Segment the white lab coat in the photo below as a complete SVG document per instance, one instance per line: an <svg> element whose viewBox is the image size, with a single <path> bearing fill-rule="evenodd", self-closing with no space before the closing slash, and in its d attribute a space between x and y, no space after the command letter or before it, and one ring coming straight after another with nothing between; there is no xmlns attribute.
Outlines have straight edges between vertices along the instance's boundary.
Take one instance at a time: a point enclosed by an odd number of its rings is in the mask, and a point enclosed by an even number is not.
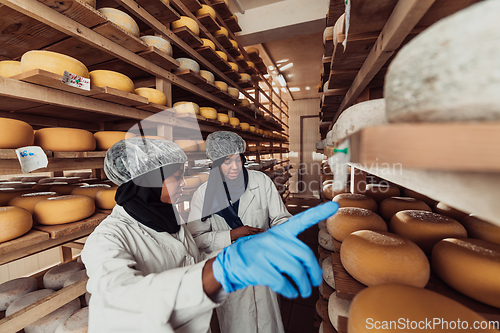
<svg viewBox="0 0 500 333"><path fill-rule="evenodd" d="M166 232L160 233L139 223L117 204L112 212L94 231L88 238L81 255L89 277L87 289L92 295L89 307L89 333L157 332L196 333L209 331L212 309L218 305L204 294L202 282L202 271L205 261L199 262L200 256L196 245L186 226L182 225L179 232L172 235ZM216 303L225 300L225 294L222 290L214 298Z"/></svg>
<svg viewBox="0 0 500 333"><path fill-rule="evenodd" d="M222 333L247 333L262 332L277 333L284 332L277 295L267 287L261 286L256 286L237 291L228 295L227 299L217 310L218 318ZM252 170L248 170L248 185L246 190L240 198L238 214L244 225L266 229L287 221L292 216L287 210L275 186L270 178L262 172ZM210 256L214 256L224 248L231 245L230 228L226 222L221 216L214 214L203 223L201 219L204 199L208 182L201 185L194 194L191 203L188 226L201 252L206 252Z"/></svg>

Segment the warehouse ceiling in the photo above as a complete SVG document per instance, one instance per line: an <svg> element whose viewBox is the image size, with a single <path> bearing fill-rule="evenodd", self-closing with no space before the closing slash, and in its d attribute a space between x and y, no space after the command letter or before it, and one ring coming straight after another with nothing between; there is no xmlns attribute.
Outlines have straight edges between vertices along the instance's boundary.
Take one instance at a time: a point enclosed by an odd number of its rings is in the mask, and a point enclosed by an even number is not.
<svg viewBox="0 0 500 333"><path fill-rule="evenodd" d="M243 31L237 34L244 47L255 46L261 51L261 56L268 67L268 71L273 77L282 72L293 99L320 98L317 87L320 82L320 73L324 51L322 39L323 33L326 26L326 15L330 0L229 0L231 10L237 15L239 23ZM275 79L275 87L281 88L280 84ZM274 66L282 69L278 72Z"/></svg>

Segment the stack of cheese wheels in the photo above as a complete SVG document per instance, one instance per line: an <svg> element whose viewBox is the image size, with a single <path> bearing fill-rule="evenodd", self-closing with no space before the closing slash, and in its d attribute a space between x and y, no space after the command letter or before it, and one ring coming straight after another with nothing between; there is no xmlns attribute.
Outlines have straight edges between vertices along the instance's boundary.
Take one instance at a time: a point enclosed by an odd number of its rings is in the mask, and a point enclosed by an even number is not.
<svg viewBox="0 0 500 333"><path fill-rule="evenodd" d="M88 278L86 271L87 270L83 268L83 269L73 272L71 275L64 280L63 287L64 288L75 283L79 282L80 280ZM82 264L81 261L82 260L78 261L78 260L75 262ZM77 257L80 259L81 259L81 257Z"/></svg>
<svg viewBox="0 0 500 333"><path fill-rule="evenodd" d="M198 74L199 74L200 70L200 65L196 61L189 58L178 58L176 59L179 63L180 64L178 68L174 70L174 72L186 70L190 70Z"/></svg>
<svg viewBox="0 0 500 333"><path fill-rule="evenodd" d="M255 69L255 64L254 63L250 61L246 61L247 64L249 68L251 68Z"/></svg>
<svg viewBox="0 0 500 333"><path fill-rule="evenodd" d="M141 88L137 88L133 91L138 95L147 98L148 98L149 102L155 103L163 106L167 105L167 98L165 94L161 91L157 89L151 88L143 87Z"/></svg>
<svg viewBox="0 0 500 333"><path fill-rule="evenodd" d="M103 15L109 20L124 30L128 33L138 38L140 37L140 32L139 28L137 24L132 17L125 13L121 11L114 8L105 8L107 7L98 9L99 12Z"/></svg>
<svg viewBox="0 0 500 333"><path fill-rule="evenodd" d="M196 104L192 102L182 101L183 102L178 102L173 105L173 107L176 113L181 114L200 114L200 107Z"/></svg>
<svg viewBox="0 0 500 333"><path fill-rule="evenodd" d="M95 202L97 206L98 207L102 209L113 209L116 204L115 197L117 189L116 187L112 187L110 188L103 188L98 191L95 196Z"/></svg>
<svg viewBox="0 0 500 333"><path fill-rule="evenodd" d="M220 29L214 32L213 35L216 36L223 35L229 38L229 34L227 29L223 27L220 27Z"/></svg>
<svg viewBox="0 0 500 333"><path fill-rule="evenodd" d="M201 39L203 43L202 47L209 47L215 51L216 50L215 45L211 40L205 38L201 38Z"/></svg>
<svg viewBox="0 0 500 333"><path fill-rule="evenodd" d="M0 77L11 77L22 73L21 65L20 61L4 60L5 61L0 61Z"/></svg>
<svg viewBox="0 0 500 333"><path fill-rule="evenodd" d="M215 77L213 73L209 71L205 70L200 70L200 76L201 76L207 80L208 82L213 83L215 82Z"/></svg>
<svg viewBox="0 0 500 333"><path fill-rule="evenodd" d="M469 215L462 219L461 223L465 227L467 231L468 237L472 238L485 240L493 243L500 244L500 227L483 220L473 215Z"/></svg>
<svg viewBox="0 0 500 333"><path fill-rule="evenodd" d="M69 261L69 262L62 264L52 268L45 273L43 277L43 284L45 288L49 289L58 290L63 288L65 282L70 276L76 272L84 269L83 264L75 261Z"/></svg>
<svg viewBox="0 0 500 333"><path fill-rule="evenodd" d="M201 172L203 173L196 174L196 178L197 176L201 181L201 183L203 183L207 182L209 177L209 173L205 172Z"/></svg>
<svg viewBox="0 0 500 333"><path fill-rule="evenodd" d="M233 126L239 126L240 124L240 122L238 118L236 117L230 117L229 119L229 123Z"/></svg>
<svg viewBox="0 0 500 333"><path fill-rule="evenodd" d="M50 191L52 192L41 192L29 193L21 195L22 196L15 197L9 201L8 205L17 207L22 208L26 210L31 214L33 214L34 206L39 202L47 198L57 196L56 192Z"/></svg>
<svg viewBox="0 0 500 333"><path fill-rule="evenodd" d="M208 119L216 120L217 118L217 110L213 108L209 107L204 107L200 108L200 115Z"/></svg>
<svg viewBox="0 0 500 333"><path fill-rule="evenodd" d="M100 131L93 134L96 141L96 149L99 150L103 150L103 151L107 150L116 143L121 140L125 140L127 132L117 131Z"/></svg>
<svg viewBox="0 0 500 333"><path fill-rule="evenodd" d="M365 195L366 195L372 198L379 204L384 200L391 197L399 197L400 195L400 190L398 187L387 185L389 184L367 184L366 186L366 190Z"/></svg>
<svg viewBox="0 0 500 333"><path fill-rule="evenodd" d="M5 311L8 307L12 303L19 298L25 295L38 289L38 284L36 279L32 277L23 277L15 279L0 284L0 311Z"/></svg>
<svg viewBox="0 0 500 333"><path fill-rule="evenodd" d="M130 93L135 93L135 87L133 81L127 76L118 72L107 70L95 70L89 73L91 82L91 84L100 87L109 87Z"/></svg>
<svg viewBox="0 0 500 333"><path fill-rule="evenodd" d="M171 29L173 30L178 29L182 27L186 27L193 33L198 36L199 34L199 27L195 20L194 20L189 17L185 16L181 16L180 19L175 21L171 23Z"/></svg>
<svg viewBox="0 0 500 333"><path fill-rule="evenodd" d="M230 39L229 39L232 46L234 48L235 48L237 51L239 47L238 42L234 41L236 40ZM233 17L236 17L234 14ZM239 54L239 51L238 52Z"/></svg>
<svg viewBox="0 0 500 333"><path fill-rule="evenodd" d="M392 197L382 201L379 206L380 214L386 221L390 221L393 215L400 211L407 210L418 210L431 211L429 206L423 202L409 197Z"/></svg>
<svg viewBox="0 0 500 333"><path fill-rule="evenodd" d="M403 237L390 233L367 230L361 230L352 233L343 240L341 247L340 255L342 264L348 273L358 281L368 286L390 283L398 283L411 285L422 288L427 284L430 274L430 266L427 258L423 251L414 243Z"/></svg>
<svg viewBox="0 0 500 333"><path fill-rule="evenodd" d="M0 149L16 149L22 147L29 146L33 145L34 139L34 134L33 129L28 123L21 121L13 119L4 118L0 118Z"/></svg>
<svg viewBox="0 0 500 333"><path fill-rule="evenodd" d="M436 320L434 328L426 331L447 332L454 332L457 327L457 318L462 323L467 323L470 330L473 322L485 322L484 318L458 302L440 294L429 290L401 284L388 284L366 288L354 297L349 310L348 333L366 333L374 331L375 327L388 332L414 331L418 324ZM392 323L404 324L397 330ZM480 332L497 332L494 328ZM455 329L446 329L451 327L450 323L455 323ZM421 326L422 332L426 330ZM392 329L388 329L391 324Z"/></svg>
<svg viewBox="0 0 500 333"><path fill-rule="evenodd" d="M341 189L335 189L334 191L334 184L332 183L328 183L323 186L323 190L322 193L325 198L329 200L331 200L339 194L348 193L351 191L347 188Z"/></svg>
<svg viewBox="0 0 500 333"><path fill-rule="evenodd" d="M198 151L205 151L206 149L206 141L204 140L196 140L198 147Z"/></svg>
<svg viewBox="0 0 500 333"><path fill-rule="evenodd" d="M39 184L51 183L58 182L63 182L67 184L72 184L79 183L82 179L79 177L74 176L70 176L66 177L62 176L63 177L47 177L39 180L38 183Z"/></svg>
<svg viewBox="0 0 500 333"><path fill-rule="evenodd" d="M211 6L203 4L201 8L195 11L195 13L194 13L196 17L202 16L208 14L214 19L216 19L216 15L215 11Z"/></svg>
<svg viewBox="0 0 500 333"><path fill-rule="evenodd" d="M352 301L343 299L338 297L336 291L330 295L328 303L328 312L330 321L334 328L338 331L339 329L338 320L339 316L346 317L344 318L349 318L349 311Z"/></svg>
<svg viewBox="0 0 500 333"><path fill-rule="evenodd" d="M71 73L85 78L89 78L89 73L87 67L79 61L66 55L54 52L48 51L32 50L32 51L25 52L21 58L21 69L23 73L35 69L39 69L54 73L62 76L66 70Z"/></svg>
<svg viewBox="0 0 500 333"><path fill-rule="evenodd" d="M201 180L199 177L193 176L185 176L184 179L186 183L185 189L191 189L199 187L201 184Z"/></svg>
<svg viewBox="0 0 500 333"><path fill-rule="evenodd" d="M56 192L57 194L64 195L69 195L74 189L80 187L80 186L89 185L86 183L74 183L74 184L54 185L51 188L50 186L50 191L52 192Z"/></svg>
<svg viewBox="0 0 500 333"><path fill-rule="evenodd" d="M250 47L246 49L246 52L249 54L254 53L258 55L259 55L259 49L258 49L254 47Z"/></svg>
<svg viewBox="0 0 500 333"><path fill-rule="evenodd" d="M227 92L228 87L227 83L226 83L222 81L215 81L214 83L221 91L226 92Z"/></svg>
<svg viewBox="0 0 500 333"><path fill-rule="evenodd" d="M34 144L48 150L63 152L76 151L93 151L96 147L96 141L93 134L86 130L70 128L44 128L37 131L35 135L35 140Z"/></svg>
<svg viewBox="0 0 500 333"><path fill-rule="evenodd" d="M8 241L23 235L27 233L31 229L33 224L32 215L25 209L13 206L7 206L5 207L0 207L0 243Z"/></svg>
<svg viewBox="0 0 500 333"><path fill-rule="evenodd" d="M433 211L436 213L448 216L458 221L460 221L468 215L469 214L467 214L456 209L450 206L449 206L442 202L438 202L434 207Z"/></svg>
<svg viewBox="0 0 500 333"><path fill-rule="evenodd" d="M24 194L36 192L38 190L34 189L20 189L4 188L0 188L0 206L4 206L8 205L9 201L15 197L20 196Z"/></svg>
<svg viewBox="0 0 500 333"><path fill-rule="evenodd" d="M72 190L71 194L74 195L83 195L87 196L91 198L95 201L96 196L97 192L98 192L103 189L107 189L111 188L109 185L105 184L89 184L91 185L86 185L80 186Z"/></svg>
<svg viewBox="0 0 500 333"><path fill-rule="evenodd" d="M239 55L236 57L235 58L236 61L242 61L240 60L244 61L244 56L240 54L241 55Z"/></svg>
<svg viewBox="0 0 500 333"><path fill-rule="evenodd" d="M223 123L229 123L229 116L226 114L222 113L218 113L217 116L217 120Z"/></svg>
<svg viewBox="0 0 500 333"><path fill-rule="evenodd" d="M336 195L332 200L338 203L340 207L355 207L367 209L376 212L377 210L377 204L374 199L362 194L342 193Z"/></svg>
<svg viewBox="0 0 500 333"><path fill-rule="evenodd" d="M321 262L321 266L323 271L323 279L327 284L330 288L336 289L336 286L334 276L333 266L331 252L329 252L329 255Z"/></svg>
<svg viewBox="0 0 500 333"><path fill-rule="evenodd" d="M237 64L233 62L228 62L228 63L231 67L232 70L236 72L238 72L238 64Z"/></svg>
<svg viewBox="0 0 500 333"><path fill-rule="evenodd" d="M76 311L72 314L62 323L56 328L55 333L86 333L88 330L89 308L87 306Z"/></svg>
<svg viewBox="0 0 500 333"><path fill-rule="evenodd" d="M403 194L405 197L409 197L414 198L418 200L422 201L428 205L430 207L434 207L437 202L438 201L434 200L433 199L419 193L405 188L404 190L403 188Z"/></svg>
<svg viewBox="0 0 500 333"><path fill-rule="evenodd" d="M198 151L198 144L196 140L175 140L174 142L183 150L186 152L193 152Z"/></svg>
<svg viewBox="0 0 500 333"><path fill-rule="evenodd" d="M80 309L80 300L77 298L50 313L24 328L25 333L55 332L56 328L62 323L64 323L71 314ZM54 293L54 290L50 289L42 289L26 294L15 301L6 309L6 315L9 316Z"/></svg>
<svg viewBox="0 0 500 333"><path fill-rule="evenodd" d="M238 89L233 87L228 87L228 93L232 96L236 98L240 97L239 96L239 92L240 93Z"/></svg>
<svg viewBox="0 0 500 333"><path fill-rule="evenodd" d="M171 46L170 42L159 36L153 36L147 35L145 36L141 36L140 38L143 42L149 46L153 46L166 53L167 55L172 56L173 54L172 46Z"/></svg>
<svg viewBox="0 0 500 333"><path fill-rule="evenodd" d="M328 232L328 231L324 229L320 229L318 235L318 244L325 249L329 251L334 252L335 250L334 241L332 237Z"/></svg>
<svg viewBox="0 0 500 333"><path fill-rule="evenodd" d="M219 56L219 57L225 61L229 60L228 59L227 54L225 52L221 51L216 51L216 52Z"/></svg>
<svg viewBox="0 0 500 333"><path fill-rule="evenodd" d="M328 232L333 238L341 242L353 232L361 230L369 230L387 232L387 225L383 219L371 210L354 207L347 207L345 208L339 208L336 214L330 217L326 220L326 224Z"/></svg>
<svg viewBox="0 0 500 333"><path fill-rule="evenodd" d="M442 239L451 237L456 238L466 238L467 234L466 229L458 222L450 217L426 211L410 210L405 210L397 213L391 218L390 225L391 232L407 238L417 244L425 253L430 254L435 244Z"/></svg>
<svg viewBox="0 0 500 333"><path fill-rule="evenodd" d="M240 126L242 130L249 130L250 126L248 123L240 123Z"/></svg>
<svg viewBox="0 0 500 333"><path fill-rule="evenodd" d="M474 299L495 307L500 308L500 262L500 245L486 241L477 239L465 239L447 238L437 243L434 247L432 253L432 261L433 269L442 280L456 290Z"/></svg>
<svg viewBox="0 0 500 333"><path fill-rule="evenodd" d="M244 73L240 73L241 78L240 79L239 81L242 82L249 82L251 80L251 76L248 74Z"/></svg>
<svg viewBox="0 0 500 333"><path fill-rule="evenodd" d="M41 201L35 206L33 216L36 222L45 225L55 225L68 223L78 221L86 218L92 215L95 210L95 205L94 201L91 197L84 195L65 195L63 196L52 197Z"/></svg>
<svg viewBox="0 0 500 333"><path fill-rule="evenodd" d="M251 132L255 133L256 131L256 127L254 126L249 126L249 128L250 132Z"/></svg>

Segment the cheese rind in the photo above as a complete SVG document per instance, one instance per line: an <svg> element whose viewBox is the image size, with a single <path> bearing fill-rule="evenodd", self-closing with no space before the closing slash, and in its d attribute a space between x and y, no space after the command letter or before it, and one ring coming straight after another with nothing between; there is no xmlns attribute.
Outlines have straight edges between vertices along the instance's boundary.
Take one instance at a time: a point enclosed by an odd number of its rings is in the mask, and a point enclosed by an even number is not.
<svg viewBox="0 0 500 333"><path fill-rule="evenodd" d="M127 132L117 131L100 131L95 133L94 132L94 136L96 141L96 150L106 151L107 150L116 143L121 140L123 140L126 138Z"/></svg>
<svg viewBox="0 0 500 333"><path fill-rule="evenodd" d="M0 284L0 311L5 311L8 307L12 303L19 298L33 291L37 290L38 287L36 278L31 277L23 277L11 280Z"/></svg>
<svg viewBox="0 0 500 333"><path fill-rule="evenodd" d="M324 229L320 229L318 235L318 244L324 248L325 249L332 252L335 251L334 242L332 237L328 232L328 231Z"/></svg>
<svg viewBox="0 0 500 333"><path fill-rule="evenodd" d="M112 188L102 189L97 192L95 196L95 200L97 207L101 208L102 209L113 209L116 204L115 197L117 189L116 187Z"/></svg>
<svg viewBox="0 0 500 333"><path fill-rule="evenodd" d="M145 36L141 36L140 39L149 46L153 46L166 53L167 55L172 56L173 54L172 46L171 46L170 42L159 36L151 36L147 35Z"/></svg>
<svg viewBox="0 0 500 333"><path fill-rule="evenodd" d="M440 202L439 202L435 204L433 211L436 213L444 215L452 218L458 221L460 221L468 215L468 214L465 213L445 204L446 203Z"/></svg>
<svg viewBox="0 0 500 333"><path fill-rule="evenodd" d="M230 117L229 120L230 125L235 126L239 126L240 124L240 122L238 118L236 117Z"/></svg>
<svg viewBox="0 0 500 333"><path fill-rule="evenodd" d="M6 118L0 118L0 149L16 149L22 147L29 146L33 145L34 139L34 135L33 128L27 123L19 120Z"/></svg>
<svg viewBox="0 0 500 333"><path fill-rule="evenodd" d="M69 316L64 323L61 323L56 329L55 333L88 333L88 328L89 308L85 307L79 310L78 310Z"/></svg>
<svg viewBox="0 0 500 333"><path fill-rule="evenodd" d="M56 266L52 268L45 273L43 277L43 283L45 288L49 289L58 290L64 288L64 282L71 276L78 271L82 270L84 268L83 264L73 261L71 261L66 263Z"/></svg>
<svg viewBox="0 0 500 333"><path fill-rule="evenodd" d="M216 120L218 117L217 110L213 108L209 107L204 107L200 108L200 115L208 119Z"/></svg>
<svg viewBox="0 0 500 333"><path fill-rule="evenodd" d="M222 90L222 91L227 92L228 87L227 83L226 83L222 81L215 81L214 84Z"/></svg>
<svg viewBox="0 0 500 333"><path fill-rule="evenodd" d="M487 241L498 244L500 244L500 227L486 221L482 220L472 214L463 218L461 222L466 229L469 238L481 239Z"/></svg>
<svg viewBox="0 0 500 333"><path fill-rule="evenodd" d="M85 195L66 195L63 196L48 198L39 202L34 209L33 218L39 223L45 225L55 225L73 222L84 219L92 215L95 210L94 200L90 197Z"/></svg>
<svg viewBox="0 0 500 333"><path fill-rule="evenodd" d="M182 27L186 27L192 32L196 35L198 36L200 31L199 27L195 20L194 20L189 17L185 16L181 16L180 19L175 21L171 23L171 28L172 30L177 29Z"/></svg>
<svg viewBox="0 0 500 333"><path fill-rule="evenodd" d="M379 204L384 200L391 197L399 197L400 195L400 190L398 187L386 185L376 184L367 184L366 186L366 190L365 195L366 195L372 198Z"/></svg>
<svg viewBox="0 0 500 333"><path fill-rule="evenodd" d="M11 77L22 73L21 65L21 61L3 60L5 61L0 61L0 77Z"/></svg>
<svg viewBox="0 0 500 333"><path fill-rule="evenodd" d="M338 203L341 208L348 207L355 207L367 209L376 212L377 210L377 204L375 200L365 195L361 194L342 193L337 195L331 200Z"/></svg>
<svg viewBox="0 0 500 333"><path fill-rule="evenodd" d="M337 297L337 292L335 291L330 295L328 303L328 312L330 321L333 327L338 331L339 329L338 320L339 316L346 317L344 318L349 318L349 311L352 301L343 299Z"/></svg>
<svg viewBox="0 0 500 333"><path fill-rule="evenodd" d="M387 225L383 219L375 213L367 209L352 207L345 207L338 210L336 214L330 217L326 221L326 226L329 234L335 239L341 242L349 235L353 232L360 230L370 230L387 232Z"/></svg>
<svg viewBox="0 0 500 333"><path fill-rule="evenodd" d="M217 120L223 123L229 123L229 116L227 114L221 113L217 113Z"/></svg>
<svg viewBox="0 0 500 333"><path fill-rule="evenodd" d="M88 185L84 185L74 188L71 193L73 195L84 195L89 197L95 200L96 196L96 194L100 191L104 189L108 189L112 188L109 185L105 184L92 184Z"/></svg>
<svg viewBox="0 0 500 333"><path fill-rule="evenodd" d="M181 114L187 113L194 114L200 114L200 107L196 104L192 102L184 101L180 102L178 102L173 105L173 107L176 113Z"/></svg>
<svg viewBox="0 0 500 333"><path fill-rule="evenodd" d="M215 82L215 77L213 73L209 71L205 70L200 70L200 76L201 76L207 80L208 82L213 83Z"/></svg>
<svg viewBox="0 0 500 333"><path fill-rule="evenodd" d="M148 98L149 102L150 102L165 106L167 105L167 98L165 94L161 91L157 89L150 88L144 87L140 87L142 88L137 88L134 90L136 94L143 97Z"/></svg>
<svg viewBox="0 0 500 333"><path fill-rule="evenodd" d="M22 196L15 197L9 201L8 206L14 206L25 209L31 214L33 214L34 206L39 202L47 198L57 196L57 194L54 190L49 192L41 192L29 193L21 195Z"/></svg>
<svg viewBox="0 0 500 333"><path fill-rule="evenodd" d="M138 38L140 35L140 31L138 26L134 19L129 15L121 11L114 8L108 8L106 7L98 9L99 12L104 15L107 19L115 24L130 34Z"/></svg>
<svg viewBox="0 0 500 333"><path fill-rule="evenodd" d="M71 73L85 78L89 78L89 73L87 68L83 63L78 60L63 54L49 51L32 50L23 54L21 58L21 68L23 73L35 69L40 69L63 76L65 70Z"/></svg>
<svg viewBox="0 0 500 333"><path fill-rule="evenodd" d="M193 152L198 151L198 145L197 141L193 140L175 140L174 142L183 150L186 152Z"/></svg>
<svg viewBox="0 0 500 333"><path fill-rule="evenodd" d="M431 211L431 209L428 205L423 202L413 198L407 197L392 197L382 201L379 206L379 210L380 214L385 220L389 221L393 215L400 211L407 210L418 210Z"/></svg>
<svg viewBox="0 0 500 333"><path fill-rule="evenodd" d="M100 87L109 87L117 89L126 92L130 93L134 93L135 89L134 83L129 77L125 75L115 71L105 70L94 70L89 73L91 81L91 84Z"/></svg>
<svg viewBox="0 0 500 333"><path fill-rule="evenodd" d="M8 241L23 235L26 233L32 228L33 222L31 214L25 209L17 207L11 206L4 207L0 207L0 243Z"/></svg>

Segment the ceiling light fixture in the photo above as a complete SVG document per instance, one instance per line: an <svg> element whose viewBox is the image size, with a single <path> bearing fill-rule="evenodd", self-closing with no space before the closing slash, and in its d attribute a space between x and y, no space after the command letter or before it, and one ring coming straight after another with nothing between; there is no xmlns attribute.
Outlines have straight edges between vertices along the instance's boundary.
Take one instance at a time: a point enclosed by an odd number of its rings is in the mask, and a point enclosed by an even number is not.
<svg viewBox="0 0 500 333"><path fill-rule="evenodd" d="M299 87L291 87L288 89L292 92L297 92L301 90Z"/></svg>
<svg viewBox="0 0 500 333"><path fill-rule="evenodd" d="M274 66L271 65L269 66L268 67L269 70L274 70Z"/></svg>
<svg viewBox="0 0 500 333"><path fill-rule="evenodd" d="M282 92L286 93L287 91L287 89L283 87L282 89L281 87Z"/></svg>
<svg viewBox="0 0 500 333"><path fill-rule="evenodd" d="M282 74L277 75L276 77L278 81L282 87L286 87L287 84L285 79Z"/></svg>
<svg viewBox="0 0 500 333"><path fill-rule="evenodd" d="M293 63L289 63L280 68L281 71L283 71L293 67L294 64Z"/></svg>
<svg viewBox="0 0 500 333"><path fill-rule="evenodd" d="M273 89L277 94L279 92L279 88L275 87Z"/></svg>
<svg viewBox="0 0 500 333"><path fill-rule="evenodd" d="M309 88L311 87L307 86L306 85L305 90L309 91L311 89Z"/></svg>
<svg viewBox="0 0 500 333"><path fill-rule="evenodd" d="M283 59L281 60L280 60L276 62L277 64L287 62L290 60L288 59Z"/></svg>

